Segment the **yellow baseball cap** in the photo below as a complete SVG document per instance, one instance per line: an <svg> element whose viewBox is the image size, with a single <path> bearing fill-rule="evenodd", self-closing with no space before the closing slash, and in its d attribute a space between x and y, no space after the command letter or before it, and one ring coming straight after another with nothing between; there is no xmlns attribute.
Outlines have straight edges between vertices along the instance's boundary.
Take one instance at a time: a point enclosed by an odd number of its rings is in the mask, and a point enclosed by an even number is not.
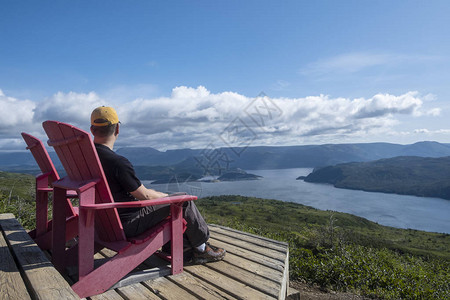
<svg viewBox="0 0 450 300"><path fill-rule="evenodd" d="M117 114L114 108L110 107L103 106L99 107L98 107L92 112L91 117L91 125L98 126L105 126L119 123L118 115Z"/></svg>

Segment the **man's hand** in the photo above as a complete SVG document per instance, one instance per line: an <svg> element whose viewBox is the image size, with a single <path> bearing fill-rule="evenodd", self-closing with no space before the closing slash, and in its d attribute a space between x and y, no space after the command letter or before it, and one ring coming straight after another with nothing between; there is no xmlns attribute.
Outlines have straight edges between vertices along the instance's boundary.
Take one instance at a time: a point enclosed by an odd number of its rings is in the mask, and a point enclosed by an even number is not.
<svg viewBox="0 0 450 300"><path fill-rule="evenodd" d="M134 197L139 200L150 200L164 197L168 196L168 194L156 191L152 189L148 189L143 185L142 184L139 188L132 192L129 193Z"/></svg>

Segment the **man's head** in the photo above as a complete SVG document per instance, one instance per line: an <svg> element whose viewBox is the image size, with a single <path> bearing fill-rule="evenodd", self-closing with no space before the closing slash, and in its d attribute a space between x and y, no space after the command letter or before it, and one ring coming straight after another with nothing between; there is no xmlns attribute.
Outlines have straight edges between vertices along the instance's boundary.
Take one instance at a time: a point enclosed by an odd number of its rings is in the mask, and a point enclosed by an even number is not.
<svg viewBox="0 0 450 300"><path fill-rule="evenodd" d="M91 131L94 137L98 137L105 138L117 133L118 135L118 127L119 121L118 116L114 108L102 106L95 108L91 114Z"/></svg>

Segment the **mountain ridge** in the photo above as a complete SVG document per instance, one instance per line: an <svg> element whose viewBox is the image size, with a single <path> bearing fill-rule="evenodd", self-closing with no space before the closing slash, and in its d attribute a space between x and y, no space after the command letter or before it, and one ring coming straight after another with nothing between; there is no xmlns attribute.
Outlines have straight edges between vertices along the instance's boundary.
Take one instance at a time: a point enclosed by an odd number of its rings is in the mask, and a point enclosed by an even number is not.
<svg viewBox="0 0 450 300"><path fill-rule="evenodd" d="M285 146L251 146L244 148L188 149L178 149L162 151L149 147L124 147L117 149L117 153L126 157L136 166L169 166L181 164L185 161L194 159L200 165L221 164L221 168L240 168L245 170L262 169L305 168L316 168L350 162L361 162L393 157L402 156L437 157L450 156L450 144L439 143L432 141L424 141L405 145L379 142L375 143L333 144ZM0 168L6 170L16 167L37 167L34 159L29 152L17 151L15 152L0 152ZM57 167L61 166L54 152L50 152L50 156Z"/></svg>

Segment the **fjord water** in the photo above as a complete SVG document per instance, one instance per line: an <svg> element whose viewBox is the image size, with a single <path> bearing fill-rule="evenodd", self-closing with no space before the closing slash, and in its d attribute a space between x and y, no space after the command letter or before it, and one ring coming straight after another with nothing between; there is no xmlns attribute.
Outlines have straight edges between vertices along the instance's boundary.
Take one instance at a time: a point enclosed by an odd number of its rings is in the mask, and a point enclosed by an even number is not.
<svg viewBox="0 0 450 300"><path fill-rule="evenodd" d="M225 182L195 182L165 185L150 185L155 189L165 191L184 191L201 197L219 195L240 195L279 200L304 204L322 210L329 210L348 213L359 216L383 225L401 228L406 228L443 233L450 233L450 200L402 195L368 192L335 188L331 185L310 183L295 179L299 176L307 176L313 169L296 168L294 169L260 170L250 170L246 172L259 175L264 177L260 180Z"/></svg>

